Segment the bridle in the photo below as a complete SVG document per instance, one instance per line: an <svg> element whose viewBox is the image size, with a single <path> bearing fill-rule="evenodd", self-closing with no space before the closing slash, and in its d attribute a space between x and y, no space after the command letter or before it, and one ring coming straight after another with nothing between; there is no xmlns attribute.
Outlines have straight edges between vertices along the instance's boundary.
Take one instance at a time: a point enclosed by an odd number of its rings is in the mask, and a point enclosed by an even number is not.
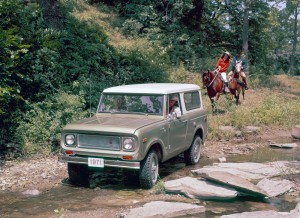
<svg viewBox="0 0 300 218"><path fill-rule="evenodd" d="M214 74L214 77L211 82L207 85L205 85L206 87L207 88L211 86L219 73L220 72L216 70L214 71L210 72ZM207 74L209 73L208 71ZM216 74L214 73L217 72ZM210 77L209 78L210 80Z"/></svg>

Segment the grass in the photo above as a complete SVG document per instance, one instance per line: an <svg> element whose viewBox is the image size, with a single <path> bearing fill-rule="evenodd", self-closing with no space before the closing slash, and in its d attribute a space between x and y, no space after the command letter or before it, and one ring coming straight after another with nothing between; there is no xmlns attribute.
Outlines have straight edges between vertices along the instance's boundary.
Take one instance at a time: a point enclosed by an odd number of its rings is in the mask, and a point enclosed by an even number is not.
<svg viewBox="0 0 300 218"><path fill-rule="evenodd" d="M123 21L121 18L116 16L117 14L114 7L111 7L101 3L96 4L92 5L88 4L83 0L78 0L73 4L76 4L76 8L80 8L80 10L74 10L72 14L74 17L81 21L92 21L98 24L99 28L103 29L105 33L108 37L110 45L117 49L137 49L139 48L144 50L146 48L150 49L153 45L145 39L141 38L131 39L124 36L120 33L119 28L122 25Z"/></svg>
<svg viewBox="0 0 300 218"><path fill-rule="evenodd" d="M223 96L221 96L217 106L219 110L223 112L216 115L209 114L209 135L210 139L220 138L219 126L232 126L243 132L243 127L248 126L253 126L273 128L290 129L295 125L299 125L300 109L300 97L294 94L294 86L289 86L289 92L283 84L280 88L258 88L254 90L250 90L246 91L244 104L236 106ZM207 96L204 96L204 104L209 112L211 111L210 102ZM280 78L284 78L284 82L290 79L286 76L282 75ZM227 133L230 135L222 136L228 139L235 135ZM296 88L299 87L296 82Z"/></svg>

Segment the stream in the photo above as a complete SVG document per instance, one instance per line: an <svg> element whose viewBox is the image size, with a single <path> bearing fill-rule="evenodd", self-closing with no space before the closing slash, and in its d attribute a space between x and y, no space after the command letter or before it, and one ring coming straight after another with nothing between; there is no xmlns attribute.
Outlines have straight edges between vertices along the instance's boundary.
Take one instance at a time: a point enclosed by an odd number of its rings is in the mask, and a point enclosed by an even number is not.
<svg viewBox="0 0 300 218"><path fill-rule="evenodd" d="M91 187L87 188L83 187L73 187L68 185L67 178L63 180L61 184L36 196L26 196L19 192L14 192L4 191L0 192L0 218L9 217L63 217L64 211L79 212L101 209L107 212L106 217L116 217L119 211L122 212L125 208L129 208L133 205L132 202L145 202L153 200L164 200L162 196L166 196L163 192L140 189L137 181L136 174L115 169L108 169L103 172L97 172L90 176ZM264 210L289 211L294 208L297 203L295 197L286 195L263 201L258 201L254 198L238 198L233 201L198 201L198 205L205 205L207 211L202 214L190 216L191 217L218 217L225 214L238 213L248 211ZM261 147L249 154L245 155L232 155L227 158L227 162L267 162L283 160L294 161L300 161L300 147L298 142L298 147L293 149L277 149L266 147ZM187 176L192 176L191 170L203 167L211 164L216 161L202 157L198 165L192 166L185 166L184 162L182 157L178 156L163 164L160 169L160 177L162 181L166 181L176 179ZM296 175L295 178L300 179L300 175ZM111 210L114 214L109 214Z"/></svg>

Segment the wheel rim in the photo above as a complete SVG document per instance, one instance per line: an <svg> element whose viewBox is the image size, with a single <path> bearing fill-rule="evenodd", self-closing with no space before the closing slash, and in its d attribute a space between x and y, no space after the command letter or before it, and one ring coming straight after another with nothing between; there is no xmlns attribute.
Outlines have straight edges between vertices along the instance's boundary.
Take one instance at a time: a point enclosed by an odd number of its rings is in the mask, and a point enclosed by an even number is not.
<svg viewBox="0 0 300 218"><path fill-rule="evenodd" d="M151 178L153 183L155 183L157 179L158 175L158 160L156 155L153 155L151 167Z"/></svg>
<svg viewBox="0 0 300 218"><path fill-rule="evenodd" d="M193 147L193 156L194 162L198 162L198 161L200 158L201 140L201 138L200 140L199 138L195 140Z"/></svg>

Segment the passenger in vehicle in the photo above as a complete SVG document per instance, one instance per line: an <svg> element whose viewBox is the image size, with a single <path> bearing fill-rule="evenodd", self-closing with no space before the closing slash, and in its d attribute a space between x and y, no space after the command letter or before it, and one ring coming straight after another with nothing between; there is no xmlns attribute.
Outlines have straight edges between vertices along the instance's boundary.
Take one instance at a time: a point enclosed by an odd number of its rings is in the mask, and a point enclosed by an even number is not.
<svg viewBox="0 0 300 218"><path fill-rule="evenodd" d="M169 96L169 114L172 114L170 113L175 112L177 117L180 117L181 115L181 110L179 106L178 97L177 93L176 95L173 95Z"/></svg>

